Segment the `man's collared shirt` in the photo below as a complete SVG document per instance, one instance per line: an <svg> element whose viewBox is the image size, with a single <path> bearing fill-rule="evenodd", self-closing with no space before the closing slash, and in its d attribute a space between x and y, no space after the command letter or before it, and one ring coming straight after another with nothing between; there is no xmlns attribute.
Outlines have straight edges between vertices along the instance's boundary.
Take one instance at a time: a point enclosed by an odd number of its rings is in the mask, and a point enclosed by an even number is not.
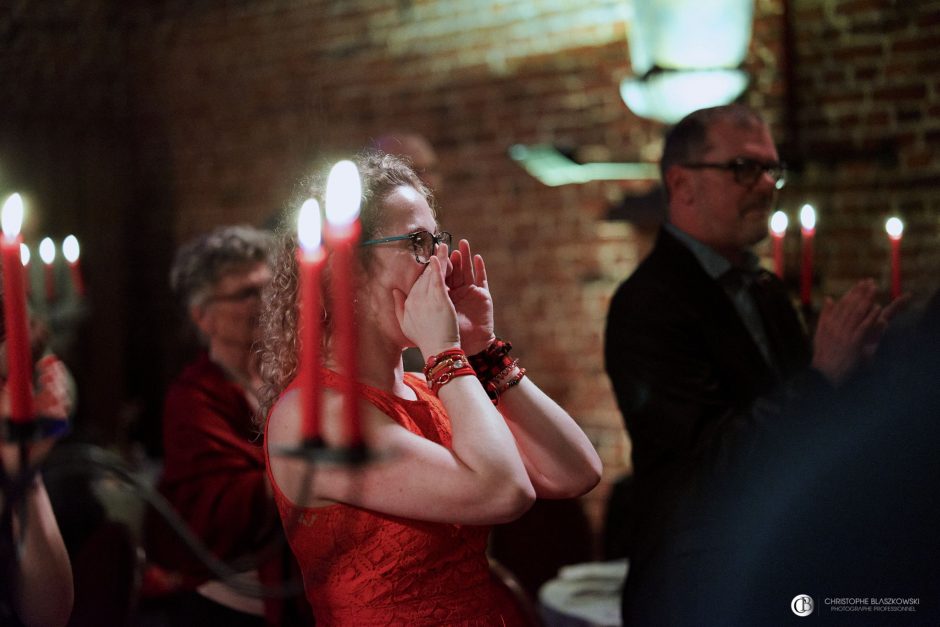
<svg viewBox="0 0 940 627"><path fill-rule="evenodd" d="M777 372L778 365L771 350L764 324L750 288L757 279L760 268L758 257L749 251L744 251L744 265L740 268L736 268L723 256L710 247L668 222L663 226L690 250L708 275L719 283L728 296L759 349L767 364Z"/></svg>

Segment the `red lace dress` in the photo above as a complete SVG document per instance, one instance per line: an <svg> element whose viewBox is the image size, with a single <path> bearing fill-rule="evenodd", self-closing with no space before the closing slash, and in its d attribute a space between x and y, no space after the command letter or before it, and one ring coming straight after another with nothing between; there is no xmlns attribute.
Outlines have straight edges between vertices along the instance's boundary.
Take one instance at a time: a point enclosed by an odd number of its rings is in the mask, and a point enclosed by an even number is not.
<svg viewBox="0 0 940 627"><path fill-rule="evenodd" d="M333 625L410 625L511 626L527 624L508 590L491 576L485 552L490 527L437 523L401 518L343 504L314 508L299 507L277 488L269 469L268 474L274 488L275 498L292 549L300 564L307 596L313 607L317 627ZM417 393L418 401L405 400L367 385L359 386L361 396L410 431L449 448L452 428L442 405L421 380L407 373L405 381ZM325 386L335 388L340 376L324 369Z"/></svg>

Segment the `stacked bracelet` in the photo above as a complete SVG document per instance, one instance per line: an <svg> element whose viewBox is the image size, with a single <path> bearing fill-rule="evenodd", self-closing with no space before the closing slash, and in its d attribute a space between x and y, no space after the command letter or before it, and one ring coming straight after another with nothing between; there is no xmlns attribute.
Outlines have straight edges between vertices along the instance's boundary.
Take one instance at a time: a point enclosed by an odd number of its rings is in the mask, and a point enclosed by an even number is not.
<svg viewBox="0 0 940 627"><path fill-rule="evenodd" d="M463 350L459 348L453 348L432 356L427 361L424 368L424 374L431 392L436 394L441 387L456 377L475 374Z"/></svg>
<svg viewBox="0 0 940 627"><path fill-rule="evenodd" d="M486 349L468 358L477 376L494 405L498 404L499 396L510 388L519 383L525 374L525 369L518 366L518 359L514 359L509 356L512 345L507 341L496 338Z"/></svg>

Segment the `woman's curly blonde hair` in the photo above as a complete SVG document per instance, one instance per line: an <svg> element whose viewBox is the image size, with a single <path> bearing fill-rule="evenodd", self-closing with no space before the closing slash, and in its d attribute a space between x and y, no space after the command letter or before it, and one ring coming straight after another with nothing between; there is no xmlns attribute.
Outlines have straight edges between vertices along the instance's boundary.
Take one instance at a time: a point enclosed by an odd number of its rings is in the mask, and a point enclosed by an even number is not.
<svg viewBox="0 0 940 627"><path fill-rule="evenodd" d="M262 426L276 400L296 375L298 368L299 341L298 327L299 313L297 305L298 289L297 246L295 215L279 226L274 255L274 277L265 290L259 324L261 329L260 356L260 370L263 383L259 396L260 406L255 421ZM399 157L376 151L367 151L352 159L359 170L362 187L360 211L361 239L366 240L376 237L384 223L384 200L397 188L403 185L415 188L433 207L431 193L407 162ZM332 321L329 314L331 297L330 261L329 257L322 276L321 301L325 304L320 314L324 326L322 355L329 356ZM297 207L306 199L311 197L323 200L327 173L321 172L301 181L290 206ZM358 260L361 268L368 268L371 257L370 247L358 248Z"/></svg>

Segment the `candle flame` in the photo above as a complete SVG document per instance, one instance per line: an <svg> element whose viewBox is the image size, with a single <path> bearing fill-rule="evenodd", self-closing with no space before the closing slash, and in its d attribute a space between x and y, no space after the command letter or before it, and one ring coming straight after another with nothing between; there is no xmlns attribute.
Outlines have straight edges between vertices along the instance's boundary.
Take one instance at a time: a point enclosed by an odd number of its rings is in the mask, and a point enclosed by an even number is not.
<svg viewBox="0 0 940 627"><path fill-rule="evenodd" d="M73 264L77 262L80 255L80 247L77 238L73 235L69 235L63 240L62 247L63 255L69 264Z"/></svg>
<svg viewBox="0 0 940 627"><path fill-rule="evenodd" d="M770 228L773 233L778 236L782 236L786 232L788 225L788 215L782 211L776 211L772 216L770 222Z"/></svg>
<svg viewBox="0 0 940 627"><path fill-rule="evenodd" d="M10 238L14 238L18 236L22 225L24 210L23 201L20 193L12 193L5 202L0 213L0 225L4 234Z"/></svg>
<svg viewBox="0 0 940 627"><path fill-rule="evenodd" d="M343 160L336 163L331 170L328 177L325 198L325 207L326 219L332 227L345 227L351 225L358 217L359 213L362 190L358 171L354 163L348 160Z"/></svg>
<svg viewBox="0 0 940 627"><path fill-rule="evenodd" d="M816 222L816 213L814 208L809 204L804 204L800 211L800 222L803 230L807 231L811 231L815 228Z"/></svg>
<svg viewBox="0 0 940 627"><path fill-rule="evenodd" d="M316 200L311 198L305 201L301 207L298 216L298 238L301 246L305 253L309 254L315 252L320 248L322 231L320 208Z"/></svg>
<svg viewBox="0 0 940 627"><path fill-rule="evenodd" d="M20 255L22 264L25 268L29 264L31 257L30 249L26 244L21 242L20 245Z"/></svg>
<svg viewBox="0 0 940 627"><path fill-rule="evenodd" d="M885 228L888 235L891 239L901 239L902 233L903 235L904 226L903 222L897 217L890 217L885 224Z"/></svg>
<svg viewBox="0 0 940 627"><path fill-rule="evenodd" d="M54 242L49 236L40 241L39 250L40 257L45 264L51 264L54 262L56 254L56 248Z"/></svg>

